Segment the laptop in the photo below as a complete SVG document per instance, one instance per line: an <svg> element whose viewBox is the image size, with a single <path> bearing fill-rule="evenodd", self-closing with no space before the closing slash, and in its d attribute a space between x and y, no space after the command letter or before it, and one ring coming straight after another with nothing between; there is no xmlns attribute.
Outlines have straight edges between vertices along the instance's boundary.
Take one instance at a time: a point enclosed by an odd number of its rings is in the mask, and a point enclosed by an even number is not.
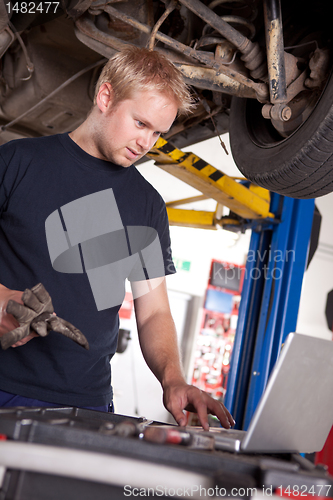
<svg viewBox="0 0 333 500"><path fill-rule="evenodd" d="M258 404L247 431L212 427L209 432L197 427L185 427L188 433L200 433L200 435L213 436L215 449L240 453L309 453L320 451L323 447L333 424L333 341L326 340L297 333L290 333L287 338L276 363L269 378L267 386Z"/></svg>
<svg viewBox="0 0 333 500"><path fill-rule="evenodd" d="M292 332L288 336L270 376L267 386L260 400L247 431L243 431L230 429L212 428L209 434L213 433L215 440L215 448L221 450L245 453L259 452L264 453L311 453L322 450L333 423L333 341L326 340Z"/></svg>

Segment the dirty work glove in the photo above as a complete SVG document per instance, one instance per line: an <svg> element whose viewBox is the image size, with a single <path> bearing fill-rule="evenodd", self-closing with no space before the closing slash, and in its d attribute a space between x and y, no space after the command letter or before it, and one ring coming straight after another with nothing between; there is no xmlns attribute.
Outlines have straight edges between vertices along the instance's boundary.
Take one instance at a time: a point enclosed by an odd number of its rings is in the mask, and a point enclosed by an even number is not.
<svg viewBox="0 0 333 500"><path fill-rule="evenodd" d="M88 341L81 331L76 328L70 323L60 318L54 314L54 310L51 298L41 283L30 289L26 289L23 293L22 298L23 305L13 300L9 300L7 305L6 312L12 315L19 323L19 327L3 335L0 340L1 346L4 350L30 334L32 329L44 338L52 330L60 333L70 338L86 349L89 349Z"/></svg>

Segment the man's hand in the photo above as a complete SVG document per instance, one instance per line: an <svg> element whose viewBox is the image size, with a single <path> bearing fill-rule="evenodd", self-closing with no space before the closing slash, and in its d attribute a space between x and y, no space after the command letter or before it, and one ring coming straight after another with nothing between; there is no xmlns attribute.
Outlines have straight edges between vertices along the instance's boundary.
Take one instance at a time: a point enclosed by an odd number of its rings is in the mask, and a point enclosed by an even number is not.
<svg viewBox="0 0 333 500"><path fill-rule="evenodd" d="M38 335L44 337L48 335L52 330L60 333L70 338L86 349L90 348L87 340L80 330L76 328L70 323L59 317L54 313L51 297L45 289L43 285L40 283L30 289L26 289L20 297L19 302L12 299L7 300L6 312L13 317L13 321L17 321L18 325L8 332L3 334L0 340L2 349L6 349L11 346L23 345L34 336Z"/></svg>
<svg viewBox="0 0 333 500"><path fill-rule="evenodd" d="M185 410L197 413L201 424L205 430L209 430L208 417L208 413L215 415L220 420L222 427L229 428L235 424L234 420L229 412L222 403L214 399L206 393L195 387L188 384L184 381L181 381L174 384L169 384L164 390L163 401L166 408L173 416L178 424L182 426L186 426L186 419L183 410Z"/></svg>
<svg viewBox="0 0 333 500"><path fill-rule="evenodd" d="M22 304L22 297L23 293L22 291L14 290L9 289L2 285L0 285L0 337L9 332L19 327L19 323L12 315L7 313L7 305L9 300L13 300L18 303ZM31 332L28 336L12 345L12 347L17 347L23 345L33 338L38 336L36 332Z"/></svg>

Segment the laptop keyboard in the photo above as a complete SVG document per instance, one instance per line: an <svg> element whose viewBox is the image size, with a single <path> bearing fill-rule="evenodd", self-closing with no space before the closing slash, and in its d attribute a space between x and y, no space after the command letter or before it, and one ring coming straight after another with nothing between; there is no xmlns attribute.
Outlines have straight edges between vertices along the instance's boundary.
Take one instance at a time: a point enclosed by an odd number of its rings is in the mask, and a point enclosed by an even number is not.
<svg viewBox="0 0 333 500"><path fill-rule="evenodd" d="M209 431L209 432L213 434L215 438L218 438L218 436L229 437L233 439L237 439L242 440L244 437L247 431L234 429L214 428Z"/></svg>

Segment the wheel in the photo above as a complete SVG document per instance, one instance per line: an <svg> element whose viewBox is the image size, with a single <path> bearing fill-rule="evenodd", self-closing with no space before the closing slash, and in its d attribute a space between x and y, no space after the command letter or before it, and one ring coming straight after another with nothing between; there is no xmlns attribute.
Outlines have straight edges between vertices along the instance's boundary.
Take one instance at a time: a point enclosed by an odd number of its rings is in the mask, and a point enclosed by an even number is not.
<svg viewBox="0 0 333 500"><path fill-rule="evenodd" d="M269 190L294 198L315 198L333 192L333 72L327 80L323 90L304 91L293 100L294 109L292 117L285 130L279 130L279 124L263 118L261 111L263 105L252 99L233 98L230 113L230 141L232 154L238 168L247 179Z"/></svg>

